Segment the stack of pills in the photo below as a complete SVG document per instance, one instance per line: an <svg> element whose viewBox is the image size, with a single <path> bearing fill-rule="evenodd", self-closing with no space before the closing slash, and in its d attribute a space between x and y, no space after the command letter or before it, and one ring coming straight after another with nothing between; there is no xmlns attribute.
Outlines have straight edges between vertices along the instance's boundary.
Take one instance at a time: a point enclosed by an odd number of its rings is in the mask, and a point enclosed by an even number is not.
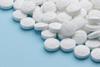
<svg viewBox="0 0 100 67"><path fill-rule="evenodd" d="M50 51L56 51L60 49L65 52L73 52L75 56L76 57L80 59L84 59L90 56L91 56L91 59L96 62L100 62L100 0L0 0L0 8L4 9L8 9L13 8L15 9L12 15L14 20L19 22L21 27L21 28L26 29L33 29L39 31L41 31L41 37L45 40L44 42L44 46L45 50Z"/></svg>

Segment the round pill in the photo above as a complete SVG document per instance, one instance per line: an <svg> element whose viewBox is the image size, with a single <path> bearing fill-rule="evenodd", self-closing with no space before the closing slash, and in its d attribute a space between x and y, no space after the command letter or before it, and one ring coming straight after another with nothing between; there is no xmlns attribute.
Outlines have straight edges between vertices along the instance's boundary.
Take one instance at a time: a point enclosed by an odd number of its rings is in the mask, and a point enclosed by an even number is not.
<svg viewBox="0 0 100 67"><path fill-rule="evenodd" d="M17 10L13 12L13 19L16 21L20 21L22 19L27 17L27 15L23 13L19 10Z"/></svg>
<svg viewBox="0 0 100 67"><path fill-rule="evenodd" d="M15 0L15 2L13 4L13 8L17 10L21 10L20 9L22 5L25 0Z"/></svg>
<svg viewBox="0 0 100 67"><path fill-rule="evenodd" d="M43 14L43 16L42 20L45 22L50 23L56 20L56 16L57 16L55 12L47 12Z"/></svg>
<svg viewBox="0 0 100 67"><path fill-rule="evenodd" d="M87 11L91 10L93 6L93 4L88 0L81 0L80 3L81 8L85 9Z"/></svg>
<svg viewBox="0 0 100 67"><path fill-rule="evenodd" d="M67 39L63 39L60 44L61 49L65 52L69 52L73 50L76 45L76 41L72 39L68 38Z"/></svg>
<svg viewBox="0 0 100 67"><path fill-rule="evenodd" d="M79 15L80 14L81 6L80 8L80 3L79 2L75 3L73 3L75 2L71 3L67 6L69 7L66 7L66 12L70 14L70 15L74 17L75 16Z"/></svg>
<svg viewBox="0 0 100 67"><path fill-rule="evenodd" d="M71 16L64 12L61 12L57 14L57 20L60 22L64 22L69 21L73 18Z"/></svg>
<svg viewBox="0 0 100 67"><path fill-rule="evenodd" d="M26 14L32 15L33 12L36 6L33 1L24 1L22 5L20 10Z"/></svg>
<svg viewBox="0 0 100 67"><path fill-rule="evenodd" d="M77 44L84 44L87 39L87 33L85 31L81 30L77 31L76 31L72 38L73 39L75 40Z"/></svg>
<svg viewBox="0 0 100 67"><path fill-rule="evenodd" d="M69 5L70 1L68 0L56 0L56 3L55 1L57 9L61 10L65 10L63 9L65 8Z"/></svg>
<svg viewBox="0 0 100 67"><path fill-rule="evenodd" d="M96 62L100 62L100 48L96 48L92 50L91 53L91 59Z"/></svg>
<svg viewBox="0 0 100 67"><path fill-rule="evenodd" d="M100 37L100 31L95 31L89 34L88 35L88 39L92 39Z"/></svg>
<svg viewBox="0 0 100 67"><path fill-rule="evenodd" d="M62 24L57 22L53 22L55 23L50 23L49 25L49 29L51 32L58 33L60 31Z"/></svg>
<svg viewBox="0 0 100 67"><path fill-rule="evenodd" d="M38 5L33 12L33 15L32 16L34 20L38 22L42 21L43 12L42 11L40 7Z"/></svg>
<svg viewBox="0 0 100 67"><path fill-rule="evenodd" d="M90 50L87 46L83 45L79 45L75 47L74 50L74 54L76 58L83 59L87 58L90 54Z"/></svg>
<svg viewBox="0 0 100 67"><path fill-rule="evenodd" d="M21 18L20 24L23 29L32 29L33 28L35 24L35 20L29 17L27 17L22 19Z"/></svg>
<svg viewBox="0 0 100 67"><path fill-rule="evenodd" d="M0 8L4 9L8 9L12 8L13 4L13 0L0 0Z"/></svg>
<svg viewBox="0 0 100 67"><path fill-rule="evenodd" d="M87 40L85 44L85 45L91 49L98 48L100 47L100 41L98 40Z"/></svg>
<svg viewBox="0 0 100 67"><path fill-rule="evenodd" d="M35 30L39 30L40 31L49 29L48 28L48 24L43 22L39 22L35 24L34 27Z"/></svg>
<svg viewBox="0 0 100 67"><path fill-rule="evenodd" d="M56 37L56 34L51 32L52 31L46 30L45 30L41 32L41 36L43 39L54 38Z"/></svg>
<svg viewBox="0 0 100 67"><path fill-rule="evenodd" d="M55 12L56 11L56 7L55 3L51 1L48 1L44 3L43 4L41 7L44 13L45 12Z"/></svg>
<svg viewBox="0 0 100 67"><path fill-rule="evenodd" d="M44 44L44 48L48 51L54 51L58 50L59 46L60 46L60 42L58 40L53 38L48 38L50 39L45 40Z"/></svg>

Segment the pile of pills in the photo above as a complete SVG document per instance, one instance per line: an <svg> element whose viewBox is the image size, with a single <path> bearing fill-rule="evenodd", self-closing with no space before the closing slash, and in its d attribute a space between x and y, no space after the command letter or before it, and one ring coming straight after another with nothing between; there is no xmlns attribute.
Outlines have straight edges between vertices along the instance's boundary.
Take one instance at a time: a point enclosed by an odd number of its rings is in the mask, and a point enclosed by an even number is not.
<svg viewBox="0 0 100 67"><path fill-rule="evenodd" d="M45 40L44 42L44 46L45 50L52 52L54 51L61 50L67 53L68 52L73 52L75 57L80 59L84 59L90 56L91 56L91 59L96 62L100 62L100 0L0 0L0 8L4 9L8 9L13 8L14 10L13 14L12 15L14 20L19 22L21 27L21 28L26 29L33 29L39 31L41 31L41 37Z"/></svg>

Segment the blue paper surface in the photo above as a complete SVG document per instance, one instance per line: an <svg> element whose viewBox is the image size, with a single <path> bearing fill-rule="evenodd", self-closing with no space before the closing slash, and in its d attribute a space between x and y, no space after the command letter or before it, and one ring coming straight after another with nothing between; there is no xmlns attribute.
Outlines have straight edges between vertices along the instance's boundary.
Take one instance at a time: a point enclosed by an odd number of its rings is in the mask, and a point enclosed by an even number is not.
<svg viewBox="0 0 100 67"><path fill-rule="evenodd" d="M94 63L94 62L90 60L90 56L88 59L84 60L80 60L76 59L73 55L73 53L65 53L61 51L60 50L54 53L50 53L46 52L43 48L43 40L41 38L40 33L37 32L33 30L22 30L20 27L19 23L12 20L12 14L13 10L12 9L10 10L1 10L0 8L0 67L100 67L100 63Z"/></svg>

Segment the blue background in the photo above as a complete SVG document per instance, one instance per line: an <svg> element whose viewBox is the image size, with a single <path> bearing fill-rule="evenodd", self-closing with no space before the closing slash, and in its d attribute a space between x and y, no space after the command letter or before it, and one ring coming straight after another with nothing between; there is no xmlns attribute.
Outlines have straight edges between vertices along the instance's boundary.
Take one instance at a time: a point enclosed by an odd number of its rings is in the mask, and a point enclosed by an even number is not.
<svg viewBox="0 0 100 67"><path fill-rule="evenodd" d="M18 22L14 22L12 19L12 14L13 10L6 10L8 11L2 10L0 8L0 67L100 67L100 63L95 63L90 60L90 58L89 58L85 60L79 60L74 57L72 53L64 53L61 51L60 50L54 53L50 53L46 52L43 48L43 42L41 38L40 33L35 32L37 31L31 30L26 31L21 29L19 24Z"/></svg>

